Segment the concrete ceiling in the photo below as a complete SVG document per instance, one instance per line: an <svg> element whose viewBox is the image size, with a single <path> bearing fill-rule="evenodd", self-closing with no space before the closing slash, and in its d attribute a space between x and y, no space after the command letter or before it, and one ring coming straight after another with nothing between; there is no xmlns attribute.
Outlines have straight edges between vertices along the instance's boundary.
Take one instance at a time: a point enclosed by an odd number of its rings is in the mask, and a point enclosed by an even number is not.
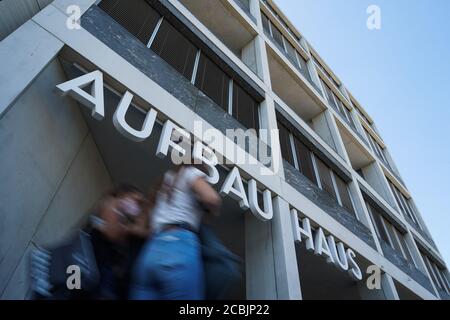
<svg viewBox="0 0 450 320"><path fill-rule="evenodd" d="M355 170L366 167L374 161L373 157L368 153L365 149L352 135L348 133L347 129L338 121L336 121L344 144L350 159L352 166Z"/></svg>
<svg viewBox="0 0 450 320"><path fill-rule="evenodd" d="M302 84L300 79L284 65L277 54L268 46L268 56L270 73L272 88L276 95L280 98L304 120L307 122L319 114L323 111L319 106L307 92L304 88L305 84Z"/></svg>
<svg viewBox="0 0 450 320"><path fill-rule="evenodd" d="M237 13L233 14L232 11L219 0L180 0L181 3L202 23L222 41L232 51L240 58L242 48L254 39L255 34L240 21L237 16Z"/></svg>

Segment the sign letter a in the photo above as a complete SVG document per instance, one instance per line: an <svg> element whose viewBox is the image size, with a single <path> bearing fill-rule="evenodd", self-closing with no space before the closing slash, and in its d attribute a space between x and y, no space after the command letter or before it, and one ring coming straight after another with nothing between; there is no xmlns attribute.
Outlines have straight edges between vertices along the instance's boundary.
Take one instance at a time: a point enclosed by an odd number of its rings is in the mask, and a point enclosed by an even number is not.
<svg viewBox="0 0 450 320"><path fill-rule="evenodd" d="M97 120L102 120L104 117L104 106L103 83L103 77L102 72L97 70L79 77L60 84L56 86L56 87L63 96L68 94L81 103L92 110L92 116ZM86 87L91 84L92 84L90 95L82 89Z"/></svg>

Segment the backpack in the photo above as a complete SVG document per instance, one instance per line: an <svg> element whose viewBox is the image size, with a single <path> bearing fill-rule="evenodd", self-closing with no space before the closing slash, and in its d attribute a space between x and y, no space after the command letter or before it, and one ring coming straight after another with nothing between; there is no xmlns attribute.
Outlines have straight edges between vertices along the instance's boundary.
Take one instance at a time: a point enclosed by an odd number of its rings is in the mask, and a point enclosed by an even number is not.
<svg viewBox="0 0 450 320"><path fill-rule="evenodd" d="M100 278L94 251L91 240L91 236L84 231L80 230L74 238L67 243L51 249L37 248L31 254L30 261L31 289L35 299L62 299L81 298L96 288L99 282ZM69 277L75 273L79 270L80 279L79 284L80 288L69 288Z"/></svg>

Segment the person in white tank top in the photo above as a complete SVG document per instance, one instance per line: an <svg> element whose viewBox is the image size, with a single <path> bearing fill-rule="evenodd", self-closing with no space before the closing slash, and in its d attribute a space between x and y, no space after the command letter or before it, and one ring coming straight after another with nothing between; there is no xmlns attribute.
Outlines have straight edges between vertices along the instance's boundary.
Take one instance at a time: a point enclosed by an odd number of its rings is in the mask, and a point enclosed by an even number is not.
<svg viewBox="0 0 450 320"><path fill-rule="evenodd" d="M153 235L147 242L142 251L134 269L130 295L130 299L143 300L197 300L204 299L204 277L199 238L196 233L199 229L204 212L217 213L221 203L221 199L217 193L206 180L206 175L201 171L193 166L183 165L164 174L162 185L156 195L150 217L151 228Z"/></svg>

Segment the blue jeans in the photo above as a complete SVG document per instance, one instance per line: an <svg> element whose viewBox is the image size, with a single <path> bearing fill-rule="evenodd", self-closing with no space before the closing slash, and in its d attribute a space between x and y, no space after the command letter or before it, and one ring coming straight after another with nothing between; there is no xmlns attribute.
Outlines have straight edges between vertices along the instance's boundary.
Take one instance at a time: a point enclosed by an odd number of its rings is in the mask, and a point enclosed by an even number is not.
<svg viewBox="0 0 450 320"><path fill-rule="evenodd" d="M145 244L133 270L130 299L137 300L197 300L204 299L204 277L200 246L199 240L196 234L184 229L174 229L157 234Z"/></svg>

